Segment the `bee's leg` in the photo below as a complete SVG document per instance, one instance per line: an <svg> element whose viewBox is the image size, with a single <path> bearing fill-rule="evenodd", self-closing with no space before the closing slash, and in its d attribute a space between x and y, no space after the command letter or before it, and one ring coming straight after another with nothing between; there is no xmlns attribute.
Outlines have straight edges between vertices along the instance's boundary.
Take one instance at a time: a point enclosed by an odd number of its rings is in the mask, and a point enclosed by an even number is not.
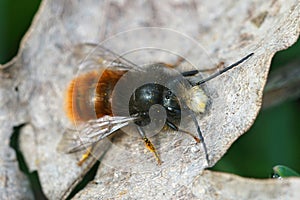
<svg viewBox="0 0 300 200"><path fill-rule="evenodd" d="M194 140L198 143L202 142L201 141L200 138L195 136L191 133L187 131L179 129L176 125L171 122L167 120L166 122L167 126L169 126L172 130L184 133L189 135L194 138Z"/></svg>
<svg viewBox="0 0 300 200"><path fill-rule="evenodd" d="M82 156L80 160L78 161L77 165L80 166L86 161L91 154L91 152L93 148L93 146L89 146L91 147L88 147L86 151Z"/></svg>
<svg viewBox="0 0 300 200"><path fill-rule="evenodd" d="M144 131L141 127L137 126L138 131L142 138L147 149L153 153L158 163L158 165L161 165L161 160L154 146L151 141L147 138Z"/></svg>
<svg viewBox="0 0 300 200"><path fill-rule="evenodd" d="M176 131L182 132L187 134L193 137L197 143L198 143L202 142L205 154L205 158L206 158L208 164L210 163L206 145L204 142L204 137L202 135L202 131L201 133L200 127L194 115L192 113L192 117L194 124L195 124L197 129L198 137L195 136L191 133L190 132L179 129L176 125L171 122L167 120L166 123L170 128Z"/></svg>
<svg viewBox="0 0 300 200"><path fill-rule="evenodd" d="M176 131L180 132L185 133L193 137L197 143L200 143L201 142L201 138L199 138L195 136L191 133L187 131L180 129L173 123L168 120L166 120L166 125L175 131ZM181 110L179 109L169 107L168 110L179 115L181 115Z"/></svg>

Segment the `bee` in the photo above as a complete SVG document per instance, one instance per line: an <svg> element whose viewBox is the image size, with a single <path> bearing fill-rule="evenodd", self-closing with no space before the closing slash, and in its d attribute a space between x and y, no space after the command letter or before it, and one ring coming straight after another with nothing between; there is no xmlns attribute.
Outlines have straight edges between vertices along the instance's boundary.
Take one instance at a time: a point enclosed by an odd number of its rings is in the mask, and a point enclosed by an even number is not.
<svg viewBox="0 0 300 200"><path fill-rule="evenodd" d="M166 118L164 122L164 126L172 130L181 132L192 136L197 143L202 143L207 163L209 164L209 157L206 145L199 125L196 116L205 112L208 100L208 98L201 85L246 61L254 53L251 53L240 60L225 68L214 73L208 77L200 80L196 78L200 71L194 70L174 73L176 65L172 65L164 63L157 63L144 66L139 66L132 62L104 47L98 46L94 56L85 62L96 66L96 70L92 70L76 77L70 83L67 89L65 101L66 114L70 121L79 127L76 135L72 135L71 139L62 139L61 144L67 153L72 153L86 149L86 152L78 163L79 166L88 158L95 144L124 127L134 125L143 142L148 150L153 153L159 166L162 162L161 159L155 147L148 137L145 131L146 126L156 119L149 115L150 107L156 105L161 105L165 110ZM181 129L179 125L183 110L191 117L192 121L196 128L198 134L193 134L188 131ZM119 90L121 94L115 91L120 81L124 89ZM140 80L138 87L134 84L129 84L134 80ZM126 94L126 88L132 87L133 92ZM125 95L129 95L129 102L122 101ZM121 107L129 111L120 114Z"/></svg>

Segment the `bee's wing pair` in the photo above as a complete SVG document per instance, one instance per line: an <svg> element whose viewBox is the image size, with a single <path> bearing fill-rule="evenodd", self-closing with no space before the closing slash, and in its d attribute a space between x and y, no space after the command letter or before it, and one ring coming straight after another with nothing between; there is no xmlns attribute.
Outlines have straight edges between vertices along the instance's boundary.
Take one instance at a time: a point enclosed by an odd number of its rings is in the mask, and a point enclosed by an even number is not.
<svg viewBox="0 0 300 200"><path fill-rule="evenodd" d="M74 129L68 129L64 132L63 137L58 146L58 151L60 151L68 153L72 153L83 150L89 147L110 135L123 127L127 126L131 122L136 118L132 117L110 116L106 115L98 119L90 120L80 125Z"/></svg>
<svg viewBox="0 0 300 200"><path fill-rule="evenodd" d="M74 56L79 58L79 63L81 63L80 68L85 68L85 70L104 68L112 68L116 70L129 70L142 71L142 68L129 60L118 54L110 50L103 46L92 43L82 43L84 44L79 44L75 46Z"/></svg>

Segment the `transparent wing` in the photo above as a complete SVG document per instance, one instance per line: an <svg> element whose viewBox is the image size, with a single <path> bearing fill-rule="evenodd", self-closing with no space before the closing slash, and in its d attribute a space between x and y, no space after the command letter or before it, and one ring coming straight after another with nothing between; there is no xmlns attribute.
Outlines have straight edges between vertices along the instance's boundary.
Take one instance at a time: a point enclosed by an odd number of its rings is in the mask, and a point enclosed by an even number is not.
<svg viewBox="0 0 300 200"><path fill-rule="evenodd" d="M127 125L136 118L132 117L110 116L106 115L106 116L99 118L100 119L91 120L80 126L76 129L69 129L64 132L63 137L60 142L57 149L60 151L68 153L72 153L83 150L105 138L121 128Z"/></svg>
<svg viewBox="0 0 300 200"><path fill-rule="evenodd" d="M81 62L80 68L85 70L98 69L102 67L109 68L113 68L117 70L134 70L141 71L142 69L137 65L129 60L126 59L120 55L107 48L103 46L91 43L84 43L76 46L75 49L76 56L80 59L80 64Z"/></svg>

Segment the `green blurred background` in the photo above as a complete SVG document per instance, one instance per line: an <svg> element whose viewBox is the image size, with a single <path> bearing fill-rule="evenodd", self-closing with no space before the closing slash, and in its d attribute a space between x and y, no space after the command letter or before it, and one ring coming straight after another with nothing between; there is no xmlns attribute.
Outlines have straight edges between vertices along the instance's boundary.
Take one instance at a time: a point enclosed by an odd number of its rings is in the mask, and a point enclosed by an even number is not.
<svg viewBox="0 0 300 200"><path fill-rule="evenodd" d="M261 111L250 131L235 142L227 153L216 165L213 170L228 172L248 177L269 178L272 171L272 167L278 164L286 165L300 173L300 102L298 97L298 100L289 101L268 109ZM40 0L0 0L0 63L4 63L8 61L17 53L20 40L27 30L30 25L32 19L40 4ZM300 41L287 50L277 53L272 62L271 70L281 67L297 59L299 60L300 46Z"/></svg>

